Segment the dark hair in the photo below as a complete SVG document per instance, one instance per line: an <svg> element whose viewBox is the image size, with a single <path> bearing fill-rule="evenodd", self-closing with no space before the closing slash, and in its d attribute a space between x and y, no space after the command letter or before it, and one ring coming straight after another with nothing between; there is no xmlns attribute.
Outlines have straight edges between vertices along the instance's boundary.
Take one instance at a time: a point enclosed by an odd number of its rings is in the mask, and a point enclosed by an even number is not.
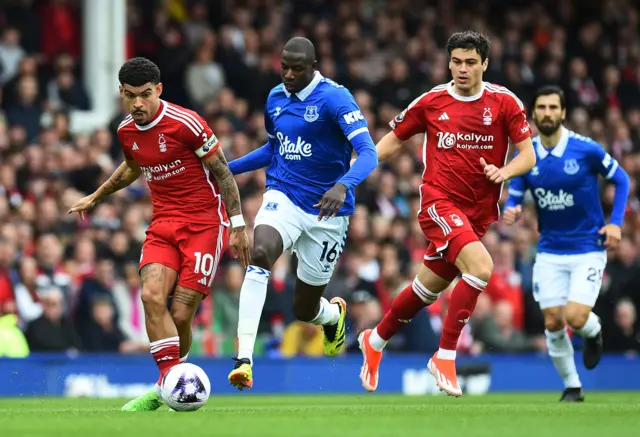
<svg viewBox="0 0 640 437"><path fill-rule="evenodd" d="M488 58L490 49L490 42L488 37L481 33L470 30L468 31L454 33L449 39L447 43L447 50L450 57L452 52L452 51L456 49L470 50L473 49L480 55L483 63Z"/></svg>
<svg viewBox="0 0 640 437"><path fill-rule="evenodd" d="M157 65L148 59L140 57L135 57L125 62L120 69L118 75L119 81L121 85L126 84L136 87L141 86L147 83L151 83L155 85L160 83L161 77L160 71Z"/></svg>
<svg viewBox="0 0 640 437"><path fill-rule="evenodd" d="M566 100L564 92L560 86L554 85L546 85L539 88L534 95L532 101L531 109L533 110L535 107L537 99L541 96L554 95L554 94L558 95L560 102L561 109L566 109Z"/></svg>

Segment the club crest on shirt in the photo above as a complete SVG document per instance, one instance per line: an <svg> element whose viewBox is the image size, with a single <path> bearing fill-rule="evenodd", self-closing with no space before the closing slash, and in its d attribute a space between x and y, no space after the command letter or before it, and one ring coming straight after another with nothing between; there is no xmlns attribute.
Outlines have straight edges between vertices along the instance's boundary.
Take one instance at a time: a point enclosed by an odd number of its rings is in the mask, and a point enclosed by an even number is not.
<svg viewBox="0 0 640 437"><path fill-rule="evenodd" d="M483 124L488 126L492 124L492 117L491 108L484 108L484 111L482 116L483 120Z"/></svg>
<svg viewBox="0 0 640 437"><path fill-rule="evenodd" d="M306 109L304 116L305 121L310 122L308 123L315 122L319 117L318 106L307 106Z"/></svg>
<svg viewBox="0 0 640 437"><path fill-rule="evenodd" d="M569 175L573 175L577 174L580 168L578 164L576 159L568 159L564 161L564 172Z"/></svg>
<svg viewBox="0 0 640 437"><path fill-rule="evenodd" d="M158 139L159 148L160 152L167 152L167 147L166 142L167 142L164 136L164 133L160 133Z"/></svg>

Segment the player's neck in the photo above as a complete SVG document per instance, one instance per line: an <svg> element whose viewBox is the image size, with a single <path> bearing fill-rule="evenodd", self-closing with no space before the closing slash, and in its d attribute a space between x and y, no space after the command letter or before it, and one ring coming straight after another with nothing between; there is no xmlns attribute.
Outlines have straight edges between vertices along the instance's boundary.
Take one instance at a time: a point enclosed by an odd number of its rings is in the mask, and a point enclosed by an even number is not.
<svg viewBox="0 0 640 437"><path fill-rule="evenodd" d="M558 143L562 135L563 130L561 126L556 132L549 136L547 136L540 134L540 139L542 146L546 149L552 148L556 146Z"/></svg>
<svg viewBox="0 0 640 437"><path fill-rule="evenodd" d="M477 85L472 88L468 90L462 90L457 87L455 83L454 83L452 88L454 93L463 97L468 97L475 96L481 92L483 84L484 83L480 82Z"/></svg>

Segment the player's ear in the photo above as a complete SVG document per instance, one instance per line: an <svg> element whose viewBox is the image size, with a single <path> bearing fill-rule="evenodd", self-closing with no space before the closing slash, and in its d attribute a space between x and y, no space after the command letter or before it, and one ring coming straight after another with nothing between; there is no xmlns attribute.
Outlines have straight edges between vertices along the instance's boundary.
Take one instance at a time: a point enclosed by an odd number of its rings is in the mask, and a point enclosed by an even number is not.
<svg viewBox="0 0 640 437"><path fill-rule="evenodd" d="M486 58L483 63L483 72L485 72L488 66L488 58Z"/></svg>
<svg viewBox="0 0 640 437"><path fill-rule="evenodd" d="M562 109L562 114L561 112L562 117L562 121L564 122L566 118L566 108L564 109Z"/></svg>
<svg viewBox="0 0 640 437"><path fill-rule="evenodd" d="M124 90L122 85L119 85L119 94L122 98Z"/></svg>
<svg viewBox="0 0 640 437"><path fill-rule="evenodd" d="M158 97L160 97L162 93L163 89L163 85L160 81L156 86L156 90Z"/></svg>

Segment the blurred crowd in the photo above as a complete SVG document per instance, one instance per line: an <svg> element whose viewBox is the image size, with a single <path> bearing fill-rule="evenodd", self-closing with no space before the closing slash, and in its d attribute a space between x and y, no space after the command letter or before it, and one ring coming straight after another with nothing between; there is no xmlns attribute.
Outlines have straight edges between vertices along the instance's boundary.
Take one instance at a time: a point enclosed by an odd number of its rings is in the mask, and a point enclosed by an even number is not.
<svg viewBox="0 0 640 437"><path fill-rule="evenodd" d="M244 155L266 142L262 108L269 90L279 83L280 54L285 40L299 34L315 42L320 72L351 89L377 142L388 130L387 123L418 95L449 79L445 42L452 32L468 28L483 31L493 39L486 80L509 87L527 106L536 87L551 83L562 85L569 99L567 126L598 141L629 172L632 182L620 249L610 252L597 312L603 320L606 350L631 354L640 352L640 332L635 309L640 305L640 208L638 180L640 173L640 46L636 1L450 0L164 0L131 0L127 1L127 56L146 56L161 67L165 99L198 111L205 117L224 146L228 160ZM112 351L135 353L148 351L137 269L140 251L152 210L144 178L97 206L87 221L66 213L71 204L100 185L123 159L115 132L125 113L116 114L110 124L88 135L69 132L69 110L94 108L102 102L90 102L87 90L100 85L81 75L82 29L78 0L7 0L0 7L0 332L13 333L18 351ZM380 166L357 191L357 207L351 222L347 246L326 296L344 295L348 300L350 325L349 351L354 351L356 332L375 325L419 267L427 244L415 218L418 207L422 140L414 137L400 156ZM532 267L538 235L534 208L529 202L522 221L512 228L498 222L483 239L495 262L495 271L459 344L460 353L544 351L542 317L532 297ZM322 355L322 334L318 327L296 322L290 312L296 260L286 255L274 266L256 353L279 356ZM234 355L239 291L245 271L227 252L221 264L211 297L201 303L194 329L193 354ZM445 291L438 302L419 314L388 347L400 352L428 352L436 348L450 290ZM260 171L238 177L245 217L250 226L261 203L265 175ZM605 213L612 208L613 186L601 186Z"/></svg>

